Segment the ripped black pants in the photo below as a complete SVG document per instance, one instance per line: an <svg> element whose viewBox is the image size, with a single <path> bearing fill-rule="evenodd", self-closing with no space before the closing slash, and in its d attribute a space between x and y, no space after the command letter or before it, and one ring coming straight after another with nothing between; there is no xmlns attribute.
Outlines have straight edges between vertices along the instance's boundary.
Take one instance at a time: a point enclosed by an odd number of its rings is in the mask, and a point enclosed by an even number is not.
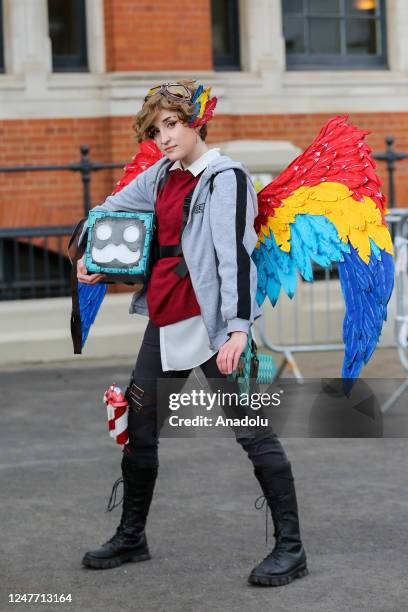
<svg viewBox="0 0 408 612"><path fill-rule="evenodd" d="M157 397L157 379L172 378L172 392L174 390L175 379L180 379L179 392L181 390L191 370L163 372L161 364L159 327L149 321L137 359L132 378L135 386L128 388L128 399L131 388L133 389L135 401L130 401L131 407L128 420L129 442L125 452L135 465L142 467L158 467L158 447L160 430L161 426L158 422L156 401ZM237 441L247 453L254 466L267 466L277 472L290 470L290 464L286 454L276 434L269 427L259 427L234 429ZM228 384L230 392L232 384L237 390L236 384L226 380L226 376L221 374L216 363L217 353L200 367L212 387L212 379L217 379L217 389ZM140 394L138 389L143 390Z"/></svg>

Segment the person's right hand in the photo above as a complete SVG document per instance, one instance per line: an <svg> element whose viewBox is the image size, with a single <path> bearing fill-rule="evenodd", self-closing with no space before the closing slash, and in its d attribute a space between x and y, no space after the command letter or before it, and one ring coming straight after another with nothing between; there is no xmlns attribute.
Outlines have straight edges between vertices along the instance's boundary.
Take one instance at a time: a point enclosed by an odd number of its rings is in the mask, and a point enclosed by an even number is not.
<svg viewBox="0 0 408 612"><path fill-rule="evenodd" d="M93 274L88 274L84 262L82 258L77 261L77 277L79 281L88 284L96 284L103 281L106 275L97 273Z"/></svg>

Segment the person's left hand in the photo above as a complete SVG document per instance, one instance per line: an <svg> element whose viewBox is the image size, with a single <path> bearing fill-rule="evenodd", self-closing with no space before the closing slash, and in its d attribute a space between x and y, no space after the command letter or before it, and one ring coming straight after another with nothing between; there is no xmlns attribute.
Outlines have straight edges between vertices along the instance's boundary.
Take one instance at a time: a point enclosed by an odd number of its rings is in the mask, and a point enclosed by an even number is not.
<svg viewBox="0 0 408 612"><path fill-rule="evenodd" d="M238 364L240 356L246 345L247 341L247 333L238 331L236 332L232 332L230 338L219 350L216 362L221 373L226 375L231 374Z"/></svg>

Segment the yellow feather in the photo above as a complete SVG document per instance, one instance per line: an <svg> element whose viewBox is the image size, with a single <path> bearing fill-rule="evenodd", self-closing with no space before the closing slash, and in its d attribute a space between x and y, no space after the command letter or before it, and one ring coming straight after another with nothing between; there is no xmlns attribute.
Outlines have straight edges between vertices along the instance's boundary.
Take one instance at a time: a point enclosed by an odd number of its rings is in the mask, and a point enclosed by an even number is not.
<svg viewBox="0 0 408 612"><path fill-rule="evenodd" d="M369 237L368 233L353 227L351 227L349 234L349 239L354 248L358 251L360 258L367 264L369 263L370 255L371 251Z"/></svg>
<svg viewBox="0 0 408 612"><path fill-rule="evenodd" d="M391 236L389 232L384 232L383 230L384 226L382 225L370 226L370 236L375 242L379 248L384 249L393 255L394 251Z"/></svg>
<svg viewBox="0 0 408 612"><path fill-rule="evenodd" d="M371 198L364 196L362 203L352 199L352 191L344 184L332 182L324 182L316 186L310 187L301 187L283 201L282 206L276 209L274 217L268 217L267 226L273 234L277 243L283 251L290 252L290 224L294 222L297 214L325 215L335 226L342 241L346 243L349 241L358 252L361 258L368 264L371 251L369 238L373 239L380 249L385 249L388 253L393 254L392 241L388 230L382 221L381 212ZM262 231L266 236L266 226L262 226Z"/></svg>
<svg viewBox="0 0 408 612"><path fill-rule="evenodd" d="M353 194L347 186L340 183L327 182L323 182L316 186L308 188L308 192L307 199L317 200L321 202L335 202L340 199L344 199L351 196Z"/></svg>
<svg viewBox="0 0 408 612"><path fill-rule="evenodd" d="M338 232L340 238L344 243L348 243L348 236L350 228L350 224L347 217L342 211L338 213L327 213L327 217L335 226Z"/></svg>
<svg viewBox="0 0 408 612"><path fill-rule="evenodd" d="M200 118L203 116L206 104L210 96L210 94L211 88L206 88L201 94L198 99L198 100L200 104L200 112L198 116Z"/></svg>

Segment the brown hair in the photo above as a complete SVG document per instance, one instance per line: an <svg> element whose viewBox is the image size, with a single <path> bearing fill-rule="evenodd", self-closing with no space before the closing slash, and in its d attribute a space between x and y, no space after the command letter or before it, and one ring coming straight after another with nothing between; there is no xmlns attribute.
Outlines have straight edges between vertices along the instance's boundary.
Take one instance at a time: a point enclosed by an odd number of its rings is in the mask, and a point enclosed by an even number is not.
<svg viewBox="0 0 408 612"><path fill-rule="evenodd" d="M161 94L160 92L149 97L135 117L133 125L138 142L153 138L152 129L155 120L159 112L164 109L176 112L180 120L184 123L188 124L194 116L195 112L195 105L185 101L172 100ZM194 91L198 88L196 81L181 79L176 82L179 83ZM207 127L205 123L199 130L200 137L204 141L207 134Z"/></svg>

